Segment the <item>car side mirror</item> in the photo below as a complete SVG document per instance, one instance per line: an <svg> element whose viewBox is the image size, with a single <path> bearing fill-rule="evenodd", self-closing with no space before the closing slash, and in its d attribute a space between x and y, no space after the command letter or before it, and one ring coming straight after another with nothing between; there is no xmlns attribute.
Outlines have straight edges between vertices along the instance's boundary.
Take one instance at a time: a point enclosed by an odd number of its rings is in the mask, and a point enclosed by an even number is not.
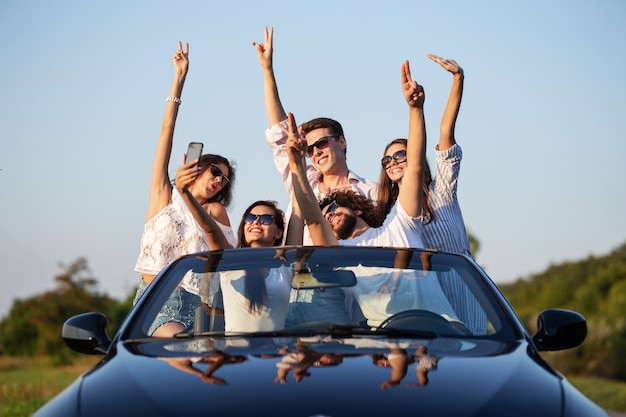
<svg viewBox="0 0 626 417"><path fill-rule="evenodd" d="M579 313L567 310L557 309L544 310L538 317L537 324L537 331L533 338L534 343L539 351L554 351L572 348L581 345L585 339L587 334L587 327L585 318Z"/></svg>
<svg viewBox="0 0 626 417"><path fill-rule="evenodd" d="M104 314L96 312L90 312L77 315L70 318L64 323L62 330L62 336L67 346L74 351L81 353L94 355L106 353L111 343L111 339L108 334L108 319Z"/></svg>

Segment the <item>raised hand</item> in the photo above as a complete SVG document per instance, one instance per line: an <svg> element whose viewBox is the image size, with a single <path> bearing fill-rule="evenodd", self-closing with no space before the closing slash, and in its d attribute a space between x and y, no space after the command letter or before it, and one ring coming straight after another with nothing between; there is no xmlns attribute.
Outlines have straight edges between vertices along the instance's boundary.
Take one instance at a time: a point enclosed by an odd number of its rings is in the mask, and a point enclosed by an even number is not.
<svg viewBox="0 0 626 417"><path fill-rule="evenodd" d="M463 70L455 60L449 59L445 59L441 57L431 54L426 54L427 57L440 65L449 72L453 74L463 74Z"/></svg>
<svg viewBox="0 0 626 417"><path fill-rule="evenodd" d="M264 42L263 44L255 42L252 42L252 44L255 48L257 52L258 58L262 68L268 68L268 69L272 67L273 43L273 27L268 29L267 25L264 29Z"/></svg>
<svg viewBox="0 0 626 417"><path fill-rule="evenodd" d="M183 157L183 165L177 169L176 173L175 182L176 189L182 193L185 189L197 179L201 172L201 168L197 167L198 160L190 161L187 163L185 163L185 157Z"/></svg>
<svg viewBox="0 0 626 417"><path fill-rule="evenodd" d="M281 124L279 126L283 132L287 135L286 150L291 161L301 161L305 157L306 147L307 149L306 141L302 138L294 117L293 113L288 113L288 127L286 130Z"/></svg>
<svg viewBox="0 0 626 417"><path fill-rule="evenodd" d="M411 78L410 66L407 59L401 66L401 83L403 92L408 105L411 107L421 108L424 104L425 96L423 87Z"/></svg>
<svg viewBox="0 0 626 417"><path fill-rule="evenodd" d="M174 53L173 60L175 72L178 74L185 74L188 72L189 60L188 62L189 46L187 42L185 45L185 49L183 52L182 42L178 40L178 50Z"/></svg>

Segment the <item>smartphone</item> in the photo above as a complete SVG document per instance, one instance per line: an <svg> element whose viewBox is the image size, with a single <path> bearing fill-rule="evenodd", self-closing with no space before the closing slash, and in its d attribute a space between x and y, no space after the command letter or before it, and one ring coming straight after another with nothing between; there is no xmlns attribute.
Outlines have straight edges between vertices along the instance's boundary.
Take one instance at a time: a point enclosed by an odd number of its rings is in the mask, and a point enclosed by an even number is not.
<svg viewBox="0 0 626 417"><path fill-rule="evenodd" d="M203 143L197 142L190 142L188 146L187 152L186 154L185 163L189 162L190 161L198 160L202 155L203 147Z"/></svg>

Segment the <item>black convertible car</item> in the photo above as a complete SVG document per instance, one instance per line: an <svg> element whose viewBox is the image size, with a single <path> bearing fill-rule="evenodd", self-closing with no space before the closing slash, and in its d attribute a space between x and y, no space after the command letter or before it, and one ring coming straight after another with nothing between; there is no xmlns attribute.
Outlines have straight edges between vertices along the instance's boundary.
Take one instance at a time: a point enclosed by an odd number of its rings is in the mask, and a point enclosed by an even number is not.
<svg viewBox="0 0 626 417"><path fill-rule="evenodd" d="M607 416L605 412L583 395L540 357L539 352L574 348L582 343L586 335L586 320L578 313L553 308L539 314L537 334L530 336L498 288L470 257L427 250L351 247L284 247L260 249L237 249L193 254L180 258L164 269L129 313L113 340L107 335L108 318L94 311L69 318L63 326L63 337L69 347L77 352L102 355L102 360L39 410L35 416L239 416L244 415L295 416ZM181 329L168 335L161 332L172 322Z"/></svg>

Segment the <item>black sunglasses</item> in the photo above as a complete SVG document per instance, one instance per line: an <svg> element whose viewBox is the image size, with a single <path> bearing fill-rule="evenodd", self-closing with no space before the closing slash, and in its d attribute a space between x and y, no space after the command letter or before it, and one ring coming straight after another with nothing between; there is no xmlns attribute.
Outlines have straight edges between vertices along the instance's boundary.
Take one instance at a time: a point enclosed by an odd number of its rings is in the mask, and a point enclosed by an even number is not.
<svg viewBox="0 0 626 417"><path fill-rule="evenodd" d="M406 161L406 150L399 150L395 152L390 156L384 156L381 160L382 167L386 170L387 169L391 167L392 161L396 161L396 164L401 163Z"/></svg>
<svg viewBox="0 0 626 417"><path fill-rule="evenodd" d="M274 222L275 218L275 216L274 215L266 214L256 214L248 213L244 218L244 223L248 225L253 223L257 221L262 225L270 225Z"/></svg>
<svg viewBox="0 0 626 417"><path fill-rule="evenodd" d="M226 181L226 184L230 182L229 178L225 175L224 175L222 171L219 167L214 164L211 164L210 167L211 174L215 177L220 177L222 181Z"/></svg>
<svg viewBox="0 0 626 417"><path fill-rule="evenodd" d="M325 219L328 220L328 216L334 212L335 211L336 211L339 206L337 202L334 199L327 207L326 211L324 214Z"/></svg>
<svg viewBox="0 0 626 417"><path fill-rule="evenodd" d="M314 153L314 148L316 148L320 150L327 148L329 145L329 140L333 138L337 138L340 136L332 135L328 135L330 136L325 136L321 138L316 141L311 145L307 146L307 154L310 159Z"/></svg>

